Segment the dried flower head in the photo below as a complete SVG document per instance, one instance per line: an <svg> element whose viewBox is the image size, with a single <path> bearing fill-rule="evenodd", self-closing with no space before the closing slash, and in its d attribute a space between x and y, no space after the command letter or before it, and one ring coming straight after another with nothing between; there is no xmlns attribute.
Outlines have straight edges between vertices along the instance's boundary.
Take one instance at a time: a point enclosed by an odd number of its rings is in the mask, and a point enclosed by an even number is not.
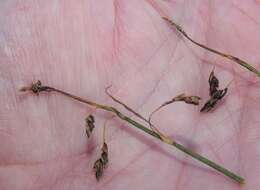
<svg viewBox="0 0 260 190"><path fill-rule="evenodd" d="M51 91L51 88L46 86L42 86L42 84L40 80L36 81L38 82L32 84L31 86L23 87L19 90L23 92L27 91L31 91L37 95L39 95L40 92L45 91Z"/></svg>
<svg viewBox="0 0 260 190"><path fill-rule="evenodd" d="M92 132L95 127L94 124L95 120L93 115L89 115L86 119L86 134L89 139L90 137L90 136Z"/></svg>
<svg viewBox="0 0 260 190"><path fill-rule="evenodd" d="M218 89L219 85L219 82L216 76L215 77L213 70L210 74L208 82L209 82L210 88L209 90L210 98L204 105L201 109L200 112L207 112L213 109L219 100L220 101L226 94L228 89L226 88L222 90L220 90Z"/></svg>
<svg viewBox="0 0 260 190"><path fill-rule="evenodd" d="M108 163L108 147L106 143L103 143L102 151L101 156L94 164L93 168L95 172L96 179L98 180L102 177L104 169L105 169Z"/></svg>
<svg viewBox="0 0 260 190"><path fill-rule="evenodd" d="M199 105L199 101L201 98L197 96L186 96L184 93L182 97L179 101L183 101L188 104Z"/></svg>

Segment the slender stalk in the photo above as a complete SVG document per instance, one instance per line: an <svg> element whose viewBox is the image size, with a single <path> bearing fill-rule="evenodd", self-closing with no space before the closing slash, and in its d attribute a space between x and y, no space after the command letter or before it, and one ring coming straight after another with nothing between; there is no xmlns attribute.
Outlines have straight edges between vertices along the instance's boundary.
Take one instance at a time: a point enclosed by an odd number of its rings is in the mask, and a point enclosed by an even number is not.
<svg viewBox="0 0 260 190"><path fill-rule="evenodd" d="M163 19L170 23L173 26L185 37L194 44L213 53L226 58L244 67L250 71L254 73L259 77L260 77L260 71L259 71L251 65L245 61L235 56L221 52L217 50L210 48L200 43L199 43L191 38L182 28L182 27L177 24L171 20L165 17L163 17Z"/></svg>
<svg viewBox="0 0 260 190"><path fill-rule="evenodd" d="M53 91L61 94L71 98L78 101L94 107L98 109L102 109L106 111L110 112L116 115L120 119L129 123L133 126L156 138L165 143L173 146L185 153L198 160L208 166L218 171L224 175L239 183L239 184L243 184L244 183L244 179L236 174L230 171L208 159L195 152L171 139L167 138L167 137L160 133L150 129L139 123L133 120L127 116L123 114L115 108L111 106L101 104L91 101L82 98L63 91L52 87L46 86L42 86L40 81L37 82L30 87L25 87L20 90L23 91L31 91L37 94L44 91L49 92Z"/></svg>
<svg viewBox="0 0 260 190"><path fill-rule="evenodd" d="M197 96L187 96L183 93L184 94L181 94L175 97L170 100L165 102L158 107L153 111L151 113L149 116L149 120L148 118L149 123L151 123L152 116L158 111L164 107L168 105L178 101L182 101L188 104L199 105L199 101L201 98Z"/></svg>
<svg viewBox="0 0 260 190"><path fill-rule="evenodd" d="M110 86L106 88L105 91L106 93L112 100L121 105L127 110L132 113L136 116L144 121L149 124L150 124L150 122L140 114L135 111L131 108L116 98L111 94L110 94L108 90L111 86Z"/></svg>

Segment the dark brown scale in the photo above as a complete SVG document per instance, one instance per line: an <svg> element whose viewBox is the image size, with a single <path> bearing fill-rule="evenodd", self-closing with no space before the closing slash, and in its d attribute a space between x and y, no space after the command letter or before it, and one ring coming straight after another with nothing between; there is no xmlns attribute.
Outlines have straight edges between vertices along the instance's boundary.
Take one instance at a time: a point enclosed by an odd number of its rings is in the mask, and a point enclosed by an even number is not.
<svg viewBox="0 0 260 190"><path fill-rule="evenodd" d="M212 95L212 99L216 99L220 100L221 99L225 96L227 92L227 88L226 88L222 90L218 90Z"/></svg>
<svg viewBox="0 0 260 190"><path fill-rule="evenodd" d="M100 178L103 174L103 172L104 166L102 161L101 158L99 159L94 163L94 167L93 168L95 171L95 175L97 180L101 179Z"/></svg>
<svg viewBox="0 0 260 190"><path fill-rule="evenodd" d="M107 153L103 152L101 155L101 158L104 165L106 165L108 162L108 157Z"/></svg>
<svg viewBox="0 0 260 190"><path fill-rule="evenodd" d="M87 118L87 122L90 123L94 123L95 121L95 120L93 115L89 115Z"/></svg>
<svg viewBox="0 0 260 190"><path fill-rule="evenodd" d="M95 127L94 123L95 121L94 116L90 115L86 118L86 133L88 138L89 138L92 132Z"/></svg>
<svg viewBox="0 0 260 190"><path fill-rule="evenodd" d="M216 99L210 99L210 101L209 99L201 109L200 112L208 112L209 111L214 107L218 100Z"/></svg>
<svg viewBox="0 0 260 190"><path fill-rule="evenodd" d="M104 143L102 148L102 152L101 157L103 164L106 166L108 162L108 148L106 143Z"/></svg>
<svg viewBox="0 0 260 190"><path fill-rule="evenodd" d="M210 94L211 97L217 90L219 86L219 82L217 78L215 76L213 70L210 74L208 82L209 82L210 90L209 88Z"/></svg>
<svg viewBox="0 0 260 190"><path fill-rule="evenodd" d="M217 103L219 101L226 95L228 89L226 88L223 90L217 90L205 104L201 109L200 112L207 112L211 110Z"/></svg>

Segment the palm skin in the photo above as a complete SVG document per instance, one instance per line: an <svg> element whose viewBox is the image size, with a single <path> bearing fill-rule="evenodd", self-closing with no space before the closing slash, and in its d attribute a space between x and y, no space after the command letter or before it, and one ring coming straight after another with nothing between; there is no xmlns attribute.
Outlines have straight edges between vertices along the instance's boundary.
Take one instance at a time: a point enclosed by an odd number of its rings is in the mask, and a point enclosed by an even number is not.
<svg viewBox="0 0 260 190"><path fill-rule="evenodd" d="M157 0L109 1L91 0L83 1L23 1L11 0L2 2L0 24L0 77L1 81L0 100L0 189L4 190L91 189L193 189L231 190L242 189L256 189L259 185L260 138L259 123L260 100L259 79L239 66L196 47L180 37L160 16L167 16L173 18L195 39L209 46L238 56L247 60L260 70L260 44L258 23L260 22L259 3L239 0L235 1L214 0L210 1L162 1ZM100 156L102 141L103 124L111 115L70 100L54 93L44 93L39 96L19 92L18 89L33 82L39 79L46 84L98 102L114 105L125 113L129 114L105 95L104 89L112 84L111 93L143 115L147 117L152 110L165 101L183 92L202 97L201 106L194 106L178 103L168 106L154 115L153 122L162 131L181 143L244 177L246 181L242 187L237 184L172 147L164 145L115 118L109 121L106 129L106 139L109 150L109 165L100 181L96 181L92 168L96 159ZM232 81L227 94L211 113L200 113L199 109L208 98L208 76L214 67L222 88ZM96 127L90 139L86 139L84 118L91 113L95 115Z"/></svg>

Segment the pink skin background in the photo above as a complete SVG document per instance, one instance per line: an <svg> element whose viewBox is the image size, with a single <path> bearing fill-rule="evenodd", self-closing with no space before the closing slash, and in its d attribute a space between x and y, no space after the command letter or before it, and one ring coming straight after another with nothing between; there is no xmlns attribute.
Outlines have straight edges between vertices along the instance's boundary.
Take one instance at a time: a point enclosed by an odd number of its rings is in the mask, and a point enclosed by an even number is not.
<svg viewBox="0 0 260 190"><path fill-rule="evenodd" d="M128 189L199 190L203 189L218 190L258 189L260 185L260 89L259 78L238 65L195 46L185 40L172 29L160 16L166 16L175 20L196 40L216 49L236 55L260 69L260 2L255 0L130 0L37 0L1 0L0 7L0 183L0 190L83 190L98 189L115 190ZM92 169L94 161L100 156L104 121L111 116L105 112L91 108L54 93L44 93L39 96L18 92L19 88L30 84L39 79L46 85L53 86L83 97L103 103L114 105L124 113L131 115L107 96L104 91L105 87L112 85L110 92L140 113L147 117L152 110L165 101L183 92L202 97L201 106L195 106L178 103L171 105L157 113L153 118L154 124L162 131L176 140L242 176L246 179L245 185L241 186L191 158L173 147L163 144L138 130L115 118L109 121L106 130L106 139L109 150L109 164L101 180L97 183ZM211 113L200 113L199 109L208 98L208 76L214 67L222 89L231 81L227 95ZM96 127L91 139L87 139L85 133L85 117L92 112L96 119Z"/></svg>

